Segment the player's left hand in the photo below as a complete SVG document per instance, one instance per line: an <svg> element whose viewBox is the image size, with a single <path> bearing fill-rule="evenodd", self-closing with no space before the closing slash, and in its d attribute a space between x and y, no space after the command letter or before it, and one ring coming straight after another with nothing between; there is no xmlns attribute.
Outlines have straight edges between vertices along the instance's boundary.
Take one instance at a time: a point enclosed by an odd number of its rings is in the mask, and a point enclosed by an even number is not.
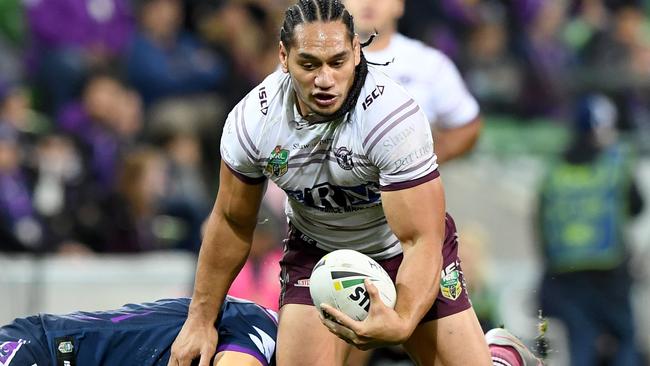
<svg viewBox="0 0 650 366"><path fill-rule="evenodd" d="M348 343L362 350L365 350L381 346L404 343L412 333L413 329L409 324L407 320L402 318L395 310L385 305L380 298L379 291L369 279L365 279L364 283L367 291L370 297L370 308L367 318L362 321L357 321L335 308L326 304L321 304L321 309L330 316L326 317L321 316L321 321L331 332Z"/></svg>

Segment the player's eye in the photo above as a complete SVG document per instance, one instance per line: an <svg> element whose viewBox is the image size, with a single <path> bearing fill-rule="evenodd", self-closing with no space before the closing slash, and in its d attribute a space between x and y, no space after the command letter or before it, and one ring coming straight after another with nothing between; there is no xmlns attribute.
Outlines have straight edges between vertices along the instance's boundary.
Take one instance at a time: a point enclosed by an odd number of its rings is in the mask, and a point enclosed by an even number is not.
<svg viewBox="0 0 650 366"><path fill-rule="evenodd" d="M344 60L338 60L334 61L331 65L335 68L339 68L343 66L344 62Z"/></svg>
<svg viewBox="0 0 650 366"><path fill-rule="evenodd" d="M303 69L310 71L315 69L316 67L316 65L312 63L304 63L301 65Z"/></svg>

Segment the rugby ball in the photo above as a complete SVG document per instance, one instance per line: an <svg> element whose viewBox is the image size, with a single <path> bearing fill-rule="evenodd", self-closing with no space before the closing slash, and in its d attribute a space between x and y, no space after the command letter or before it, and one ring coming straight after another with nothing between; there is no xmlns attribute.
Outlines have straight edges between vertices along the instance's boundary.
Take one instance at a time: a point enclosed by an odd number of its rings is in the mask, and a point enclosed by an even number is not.
<svg viewBox="0 0 650 366"><path fill-rule="evenodd" d="M382 302L391 308L395 307L396 297L395 285L386 271L374 260L368 256L356 251L347 249L341 249L329 253L322 257L313 269L310 277L309 286L311 297L314 304L321 312L320 304L325 303L338 309L354 319L361 320L366 318L371 305L369 296L364 285L364 279L368 277L378 289Z"/></svg>

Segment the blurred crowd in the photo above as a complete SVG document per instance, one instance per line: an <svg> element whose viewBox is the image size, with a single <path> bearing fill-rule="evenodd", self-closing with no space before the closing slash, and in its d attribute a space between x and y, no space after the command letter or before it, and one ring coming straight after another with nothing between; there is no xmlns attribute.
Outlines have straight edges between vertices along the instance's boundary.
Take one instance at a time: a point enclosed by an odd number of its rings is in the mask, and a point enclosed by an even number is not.
<svg viewBox="0 0 650 366"><path fill-rule="evenodd" d="M278 67L279 24L292 0L0 0L0 251L86 255L94 253L129 253L171 249L198 252L203 221L209 213L218 184L219 142L226 114L247 92ZM488 129L491 116L507 116L524 126L541 121L568 127L585 120L611 120L610 128L633 136L632 150L650 151L650 2L639 0L405 0L406 9L398 30L446 53L459 68L471 93L478 99ZM277 263L282 254L280 246L284 228L281 193L272 190L265 201L250 258L230 292L277 308ZM554 268L553 256L568 258L565 251L586 229L572 227L565 239L544 243L564 222L541 222L547 279L565 275L573 281L592 280L590 268L574 277ZM597 171L614 150L589 145L581 132L565 153L566 165L558 174L586 174L569 163L585 164ZM480 273L473 276L475 306L486 328L495 323L492 294L481 286ZM560 212L571 189L586 203L585 188L571 184L542 192L548 203L546 207ZM473 241L482 242L468 233L467 272L478 271L470 258L483 256ZM607 268L612 273L627 272L623 254ZM619 206L642 200L622 195L612 206L617 215ZM607 101L585 105L585 95L598 95ZM543 284L545 293L564 291L548 281ZM605 181L601 191L592 187L591 203L605 193ZM602 220L615 214L601 210ZM610 246L620 245L613 233ZM567 248L550 247L564 241ZM556 317L566 314L558 307ZM582 332L585 323L575 325ZM568 298L565 294L548 298Z"/></svg>
<svg viewBox="0 0 650 366"><path fill-rule="evenodd" d="M224 116L241 97L277 67L278 28L290 0L3 0L0 4L0 251L79 253L136 252L163 249L198 250L201 224L208 213L218 184L219 140ZM571 119L575 99L586 92L597 92L609 96L618 112L618 128L646 138L650 129L650 28L647 5L639 0L444 0L436 1L406 1L406 12L400 23L400 31L442 50L458 65L472 94L478 99L484 115L509 115L525 124L538 119L560 124ZM269 217L280 223L281 208L268 207Z"/></svg>

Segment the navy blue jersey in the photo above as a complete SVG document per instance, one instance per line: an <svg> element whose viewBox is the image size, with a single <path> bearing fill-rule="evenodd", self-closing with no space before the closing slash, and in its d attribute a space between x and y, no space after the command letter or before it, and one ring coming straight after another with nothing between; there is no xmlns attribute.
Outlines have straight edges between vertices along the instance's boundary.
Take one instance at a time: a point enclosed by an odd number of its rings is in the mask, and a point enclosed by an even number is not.
<svg viewBox="0 0 650 366"><path fill-rule="evenodd" d="M171 346L186 319L190 302L190 298L176 298L141 304L128 304L117 310L93 312L79 312L63 315L42 315L16 319L12 324L0 328L0 366L43 366L47 365L68 366L150 366L167 365ZM277 314L254 303L227 296L220 312L218 322L219 342L217 352L226 350L246 353L255 357L265 366L273 363L277 325Z"/></svg>

